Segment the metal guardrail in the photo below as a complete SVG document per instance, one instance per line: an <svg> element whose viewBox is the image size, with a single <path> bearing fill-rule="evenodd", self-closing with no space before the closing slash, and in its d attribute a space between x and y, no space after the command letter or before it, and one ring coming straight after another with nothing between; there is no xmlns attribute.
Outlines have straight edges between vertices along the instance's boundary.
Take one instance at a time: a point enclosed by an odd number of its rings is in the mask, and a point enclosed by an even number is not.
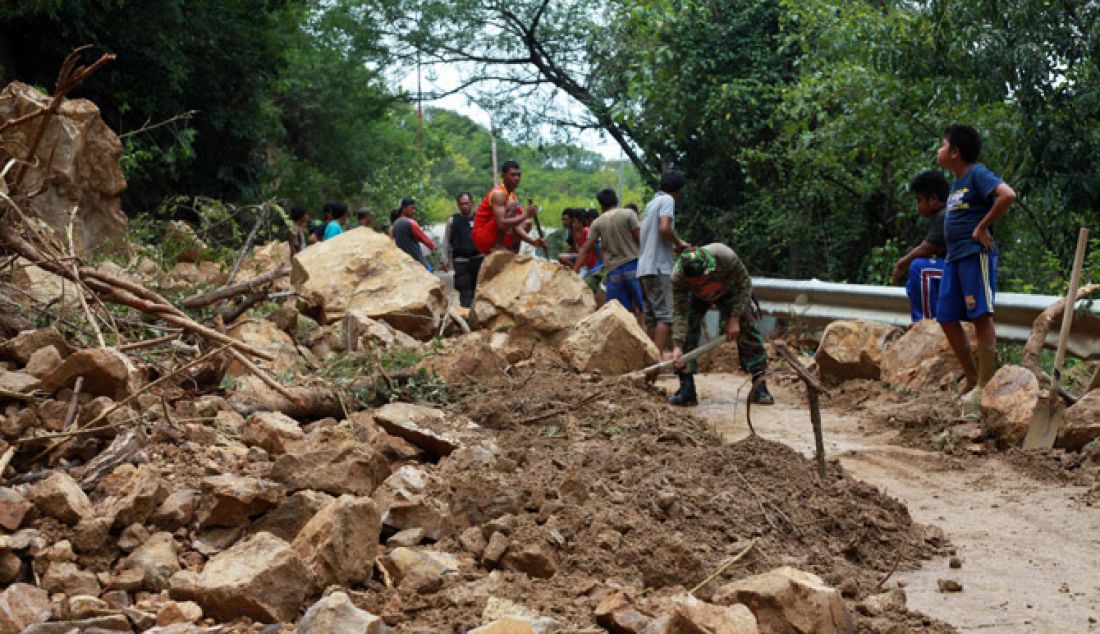
<svg viewBox="0 0 1100 634"><path fill-rule="evenodd" d="M753 290L764 313L779 318L793 319L811 325L822 325L835 320L856 319L880 322L902 327L911 323L910 305L904 288L823 282L819 280L794 280L754 277ZM1057 296L1010 293L997 293L995 301L995 320L998 339L1023 342L1028 339L1034 321L1042 310L1061 299ZM1070 353L1085 359L1100 358L1100 305L1079 303L1067 347ZM1059 329L1053 328L1046 341L1047 347L1055 348Z"/></svg>

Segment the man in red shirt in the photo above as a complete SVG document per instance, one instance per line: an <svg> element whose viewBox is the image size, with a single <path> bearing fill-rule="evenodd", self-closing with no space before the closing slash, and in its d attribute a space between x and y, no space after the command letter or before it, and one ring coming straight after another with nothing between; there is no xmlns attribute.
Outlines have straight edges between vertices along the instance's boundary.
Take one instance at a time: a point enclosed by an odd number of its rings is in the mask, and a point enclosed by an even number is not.
<svg viewBox="0 0 1100 634"><path fill-rule="evenodd" d="M521 181L521 169L516 161L507 161L501 165L501 184L494 186L481 202L476 210L472 237L474 244L481 253L486 254L494 250L507 249L518 252L519 241L523 241L537 247L546 248L545 240L541 238L531 238L526 231L526 224L537 214L537 207L532 204L524 211L514 191Z"/></svg>

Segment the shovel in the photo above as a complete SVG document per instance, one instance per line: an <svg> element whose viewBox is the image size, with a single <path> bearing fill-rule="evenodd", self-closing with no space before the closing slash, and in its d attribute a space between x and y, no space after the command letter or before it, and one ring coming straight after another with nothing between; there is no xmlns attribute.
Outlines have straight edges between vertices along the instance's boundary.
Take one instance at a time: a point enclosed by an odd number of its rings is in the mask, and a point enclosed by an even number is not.
<svg viewBox="0 0 1100 634"><path fill-rule="evenodd" d="M725 336L719 336L711 339L702 345L680 356L680 363L685 364L696 359L705 353L726 341ZM637 377L647 376L653 373L654 375L663 369L673 365L673 361L671 359L654 364L643 369L624 374L623 377L628 377L632 378Z"/></svg>
<svg viewBox="0 0 1100 634"><path fill-rule="evenodd" d="M1062 427L1064 409L1058 402L1058 387L1068 339L1074 314L1074 306L1080 279L1082 265L1087 245L1088 229L1081 227L1068 289L1055 359L1051 377L1051 385L1048 398L1038 402L1023 443L1023 449L1047 449L1052 448Z"/></svg>

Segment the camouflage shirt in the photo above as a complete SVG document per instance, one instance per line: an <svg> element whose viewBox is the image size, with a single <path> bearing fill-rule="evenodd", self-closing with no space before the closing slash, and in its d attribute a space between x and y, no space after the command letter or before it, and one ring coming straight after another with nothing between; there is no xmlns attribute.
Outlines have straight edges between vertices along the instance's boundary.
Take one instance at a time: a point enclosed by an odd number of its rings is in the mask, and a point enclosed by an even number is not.
<svg viewBox="0 0 1100 634"><path fill-rule="evenodd" d="M671 279L673 299L673 313L672 336L675 345L683 345L688 334L689 314L693 299L713 304L720 311L720 322L724 324L732 316L741 316L749 307L752 291L752 282L748 270L730 247L720 243L713 243L702 247L714 257L716 267L713 272L696 278L685 277L678 266L674 269Z"/></svg>

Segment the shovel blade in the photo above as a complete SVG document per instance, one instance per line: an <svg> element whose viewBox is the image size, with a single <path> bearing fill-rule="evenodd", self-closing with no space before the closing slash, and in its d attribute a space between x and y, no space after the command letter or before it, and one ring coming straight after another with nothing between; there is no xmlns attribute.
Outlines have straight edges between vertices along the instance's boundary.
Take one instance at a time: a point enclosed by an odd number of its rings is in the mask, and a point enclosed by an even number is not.
<svg viewBox="0 0 1100 634"><path fill-rule="evenodd" d="M1063 424L1063 408L1051 405L1046 399L1040 401L1037 405L1023 443L1023 450L1038 449L1048 449L1053 447Z"/></svg>

